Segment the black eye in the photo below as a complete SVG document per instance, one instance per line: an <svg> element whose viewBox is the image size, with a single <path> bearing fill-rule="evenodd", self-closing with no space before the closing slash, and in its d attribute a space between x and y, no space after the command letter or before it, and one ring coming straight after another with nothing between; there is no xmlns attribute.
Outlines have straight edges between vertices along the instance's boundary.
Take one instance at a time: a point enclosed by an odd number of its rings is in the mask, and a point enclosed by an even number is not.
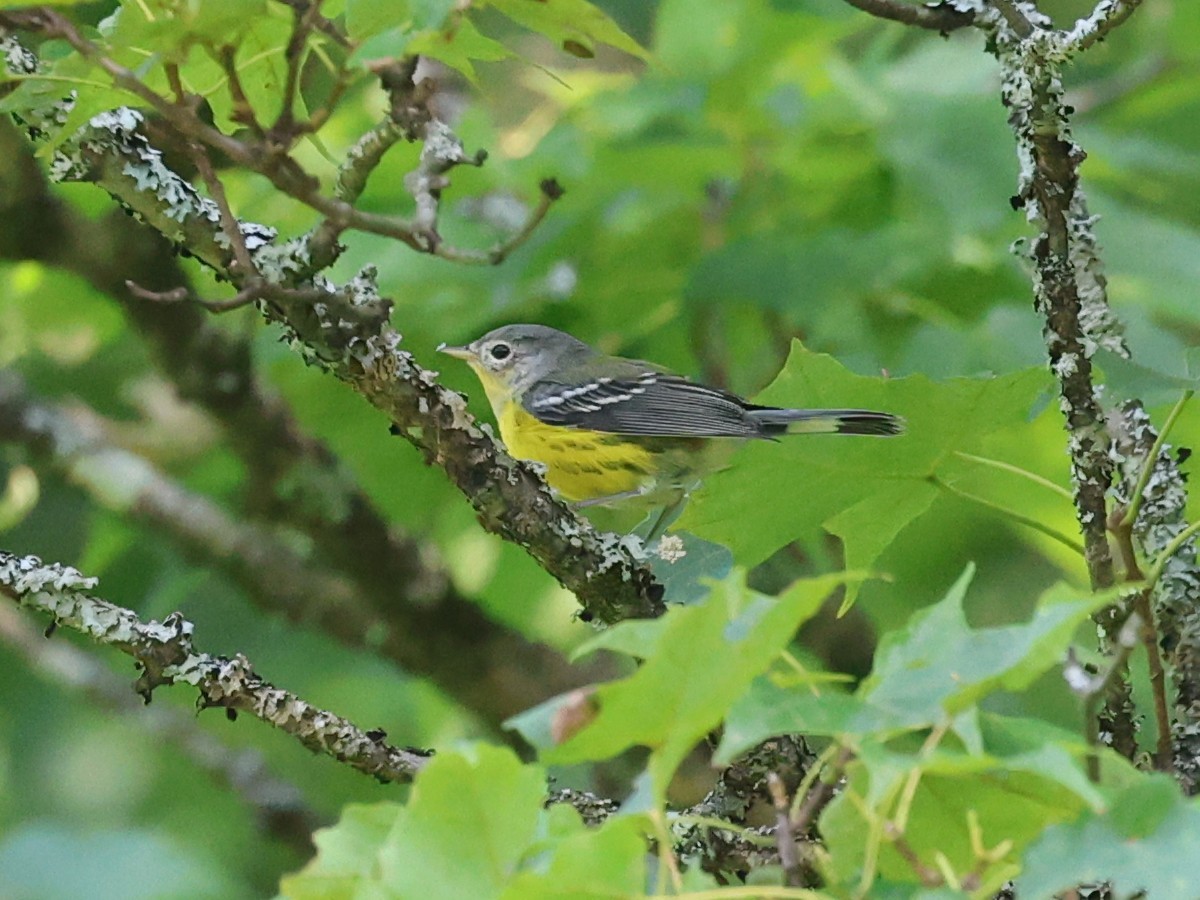
<svg viewBox="0 0 1200 900"><path fill-rule="evenodd" d="M502 343L500 343L493 346L489 351L492 358L496 360L503 360L509 357L512 351L509 345Z"/></svg>

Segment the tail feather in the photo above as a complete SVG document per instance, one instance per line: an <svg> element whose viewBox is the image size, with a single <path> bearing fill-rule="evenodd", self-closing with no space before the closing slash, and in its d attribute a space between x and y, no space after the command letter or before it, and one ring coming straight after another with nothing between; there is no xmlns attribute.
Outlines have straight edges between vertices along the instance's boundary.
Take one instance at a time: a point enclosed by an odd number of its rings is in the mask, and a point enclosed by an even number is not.
<svg viewBox="0 0 1200 900"><path fill-rule="evenodd" d="M762 426L764 435L772 437L787 434L829 433L886 436L900 435L905 429L904 418L886 413L855 409L784 409L767 407L748 410L749 415Z"/></svg>

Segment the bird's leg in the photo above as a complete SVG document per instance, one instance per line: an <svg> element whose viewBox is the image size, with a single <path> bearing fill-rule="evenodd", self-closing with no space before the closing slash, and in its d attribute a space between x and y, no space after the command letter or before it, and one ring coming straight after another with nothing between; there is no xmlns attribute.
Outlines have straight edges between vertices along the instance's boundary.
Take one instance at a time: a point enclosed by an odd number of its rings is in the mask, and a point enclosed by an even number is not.
<svg viewBox="0 0 1200 900"><path fill-rule="evenodd" d="M591 507L605 505L639 497L646 492L640 488L627 491L582 500L574 503L575 509L585 509Z"/></svg>
<svg viewBox="0 0 1200 900"><path fill-rule="evenodd" d="M664 534L667 528L672 524L682 511L689 495L683 493L676 499L662 507L657 517L654 521L644 541L645 545L648 547Z"/></svg>

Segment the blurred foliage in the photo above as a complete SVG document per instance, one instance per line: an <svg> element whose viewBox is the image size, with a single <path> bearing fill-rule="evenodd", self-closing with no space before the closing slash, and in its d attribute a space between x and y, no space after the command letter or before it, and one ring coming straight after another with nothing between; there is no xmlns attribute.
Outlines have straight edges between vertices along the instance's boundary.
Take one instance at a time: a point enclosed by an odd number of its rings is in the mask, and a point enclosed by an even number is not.
<svg viewBox="0 0 1200 900"><path fill-rule="evenodd" d="M989 890L1015 873L1026 846L1028 896L1046 896L1121 856L1118 886L1154 877L1170 897L1170 862L1194 857L1197 808L1111 757L1099 789L1082 779L1080 707L1053 668L1091 607L1082 560L1060 542L961 497L964 492L1038 521L1050 532L1076 534L1070 502L1045 485L959 454L1001 461L1067 488L1068 461L1026 270L1010 249L1029 229L1009 204L1017 170L993 61L970 30L944 38L872 19L835 0L610 0L593 7L583 0L375 3L331 0L323 8L363 41L355 61L414 51L442 62L435 102L469 148L489 151L483 168L455 170L440 224L449 242L483 248L512 231L549 175L568 191L533 237L500 268L468 268L356 233L330 276L341 280L372 263L410 350L489 416L471 373L432 352L512 321L559 326L611 352L650 359L771 403L882 407L908 416L911 433L896 441L803 439L748 448L695 499L680 527L728 548L743 568L768 560L778 584L846 567L870 570L845 629L813 628L804 673L781 673L777 654L800 622L830 622L806 591L834 580L803 581L776 600L745 585L723 552L703 557L722 585L701 606L678 608L654 625L621 625L600 640L610 651L649 660L637 674L605 688L605 714L547 759L578 764L648 745L657 800L686 750L729 714L725 756L782 729L852 736L859 753L846 792L821 820L833 857L828 876L848 889L877 870L879 896L915 896L915 873L890 845L881 849L879 813L918 772L907 799L914 848L969 870L976 827L988 846L1014 841L985 871ZM0 895L6 897L264 896L307 861L258 832L251 814L177 752L37 673L0 641ZM381 787L247 720L233 725L209 712L198 723L232 746L257 748L337 830L319 836L316 860L283 882L289 897L372 895L377 878L404 878L405 896L613 896L654 878L629 819L588 832L569 809L541 810L543 770L484 744L441 755L415 789ZM1113 362L1106 400L1145 396L1159 414L1195 374L1187 352L1200 336L1200 168L1200 6L1187 0L1155 0L1069 70L1068 90L1115 309L1126 323L1137 370ZM17 476L38 505L2 519L2 547L72 564L101 579L101 595L154 618L181 609L207 651L246 654L264 676L401 744L444 748L484 734L475 719L416 676L253 609L230 581L180 550L167 535L106 510L50 468L31 489L22 448L0 446L0 485ZM462 496L388 431L377 412L299 359L250 309L213 320L253 342L256 368L396 525L436 544L458 586L494 617L567 652L592 636L561 589L519 549L480 532ZM82 401L118 423L122 437L188 487L234 509L252 487L225 434L163 426L171 394L117 305L78 278L30 261L0 262L0 366L16 368L41 396ZM165 3L82 4L77 12L162 89L161 58L178 58L185 83L209 98L217 125L233 127L219 67L197 47L213 36L239 38L252 99L269 109L279 90L290 11L268 0L171 4L195 15L164 19ZM344 150L382 114L384 94L362 77L299 156L328 186ZM256 175L221 171L234 211L295 235L315 219ZM70 127L129 98L59 45L42 49L80 94ZM369 211L408 213L414 203L403 182L420 148L400 144L384 160L359 204ZM870 653L883 637L873 678L845 693L819 661ZM55 191L87 217L110 205L94 187L65 184ZM28 81L4 101L9 110L64 92L64 83ZM952 697L906 682L918 662L959 683ZM1043 2L1060 24L1091 9L1085 0ZM1200 441L1200 417L1188 410L1171 441ZM957 715L940 745L923 746L921 730ZM206 297L229 291L187 260ZM313 104L329 89L318 72L304 88ZM933 606L969 562L976 574ZM586 782L587 769L552 767L558 777ZM904 687L920 705L880 696ZM975 651L1003 641L1004 661ZM1131 838L1162 855L1143 859ZM154 703L187 703L160 691Z"/></svg>

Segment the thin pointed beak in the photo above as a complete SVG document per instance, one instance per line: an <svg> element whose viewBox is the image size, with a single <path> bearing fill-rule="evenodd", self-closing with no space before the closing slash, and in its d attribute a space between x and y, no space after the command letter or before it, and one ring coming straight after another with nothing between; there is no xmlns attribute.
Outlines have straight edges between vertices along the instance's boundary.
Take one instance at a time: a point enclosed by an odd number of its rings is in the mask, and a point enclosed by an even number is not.
<svg viewBox="0 0 1200 900"><path fill-rule="evenodd" d="M474 354L468 346L453 346L442 343L436 348L437 352L441 352L454 357L468 361L474 358Z"/></svg>

